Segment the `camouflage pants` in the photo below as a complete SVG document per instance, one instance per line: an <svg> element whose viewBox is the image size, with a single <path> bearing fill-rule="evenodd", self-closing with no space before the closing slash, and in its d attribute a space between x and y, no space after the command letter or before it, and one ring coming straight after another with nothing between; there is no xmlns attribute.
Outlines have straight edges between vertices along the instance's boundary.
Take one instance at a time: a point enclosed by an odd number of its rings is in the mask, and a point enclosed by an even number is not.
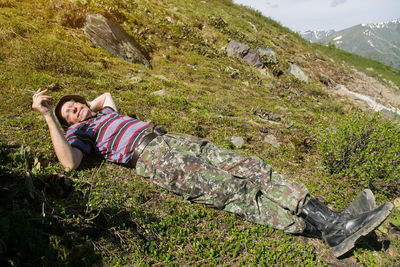
<svg viewBox="0 0 400 267"><path fill-rule="evenodd" d="M152 140L144 150L138 161L136 169L138 174L149 178L156 184L170 191L180 195L192 202L205 204L244 216L248 220L259 224L266 225L292 233L301 233L304 228L304 222L300 217L296 216L301 210L309 191L302 184L290 181L279 174L272 171L270 166L257 158L247 157L217 146L210 141L192 136L181 134L168 133Z"/></svg>

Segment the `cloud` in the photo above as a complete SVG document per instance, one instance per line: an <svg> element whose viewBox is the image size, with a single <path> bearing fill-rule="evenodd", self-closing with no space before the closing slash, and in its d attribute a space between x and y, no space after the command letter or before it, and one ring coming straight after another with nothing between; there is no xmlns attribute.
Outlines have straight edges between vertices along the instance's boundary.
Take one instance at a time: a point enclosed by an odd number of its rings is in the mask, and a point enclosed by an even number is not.
<svg viewBox="0 0 400 267"><path fill-rule="evenodd" d="M275 3L276 4L268 2L266 3L268 7L269 6L271 8L278 8L279 6L279 5Z"/></svg>
<svg viewBox="0 0 400 267"><path fill-rule="evenodd" d="M331 4L332 7L335 7L346 2L348 0L333 0Z"/></svg>

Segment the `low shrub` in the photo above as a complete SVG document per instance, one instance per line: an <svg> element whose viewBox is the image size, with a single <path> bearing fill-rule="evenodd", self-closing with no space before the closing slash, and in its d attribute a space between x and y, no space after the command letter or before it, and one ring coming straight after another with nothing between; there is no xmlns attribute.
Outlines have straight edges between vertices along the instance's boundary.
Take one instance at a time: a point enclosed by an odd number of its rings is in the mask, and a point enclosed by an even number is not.
<svg viewBox="0 0 400 267"><path fill-rule="evenodd" d="M331 173L343 178L350 185L362 188L369 188L375 192L379 192L387 196L394 196L399 195L400 191L399 183L400 175L400 130L396 122L386 120L377 113L371 117L360 112L340 117L333 125L328 126L321 124L317 127L319 139L318 146L323 158L323 163Z"/></svg>

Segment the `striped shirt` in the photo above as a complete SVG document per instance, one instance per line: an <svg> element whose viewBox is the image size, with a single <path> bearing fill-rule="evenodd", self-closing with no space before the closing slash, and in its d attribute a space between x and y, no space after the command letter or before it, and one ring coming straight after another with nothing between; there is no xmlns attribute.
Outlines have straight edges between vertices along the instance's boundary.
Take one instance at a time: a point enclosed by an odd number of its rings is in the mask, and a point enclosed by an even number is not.
<svg viewBox="0 0 400 267"><path fill-rule="evenodd" d="M77 147L86 154L93 152L101 156L110 161L123 164L128 163L134 150L137 146L141 138L150 125L145 122L137 120L127 116L121 115L109 107L105 107L97 115L86 120L75 124L69 127L66 134L66 139L73 147Z"/></svg>

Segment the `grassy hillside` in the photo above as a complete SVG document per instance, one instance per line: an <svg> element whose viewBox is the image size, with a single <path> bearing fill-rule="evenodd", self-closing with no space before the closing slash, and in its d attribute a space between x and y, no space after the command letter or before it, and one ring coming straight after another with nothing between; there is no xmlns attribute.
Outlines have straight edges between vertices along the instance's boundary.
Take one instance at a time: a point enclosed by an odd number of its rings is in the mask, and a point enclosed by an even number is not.
<svg viewBox="0 0 400 267"><path fill-rule="evenodd" d="M0 122L0 174L1 180L0 233L0 255L2 263L14 266L101 265L107 266L130 265L266 265L395 265L400 262L400 230L387 221L374 235L363 238L357 248L341 259L334 259L324 241L285 234L268 227L252 224L237 216L201 205L191 205L180 197L160 189L128 168L106 162L94 157L87 159L77 171L65 170L58 162L52 147L45 121L31 109L31 93L24 89L48 88L54 105L63 94L78 93L91 99L105 92L111 92L121 112L152 123L164 125L168 131L186 133L202 137L242 154L258 156L290 179L304 182L313 194L339 210L347 205L367 186L376 194L378 202L393 200L399 195L399 170L397 160L398 150L384 148L397 146L400 134L394 124L379 117L355 116L362 112L350 103L334 97L326 86L319 82L319 74L327 74L339 83L349 78L352 73L349 66L336 59L324 48L310 44L293 32L253 10L235 5L229 0L160 0L156 1L132 0L93 0L89 1L47 0L0 0L0 107L3 116ZM81 29L86 14L95 12L116 19L150 56L152 68L125 62L94 46L84 35ZM239 59L226 56L224 49L232 39L253 47L272 47L278 55L279 64L269 66L269 72L276 74L271 78L265 77L256 69ZM361 135L372 141L362 158L373 159L378 155L387 160L372 179L364 174L369 171L358 161L357 141ZM299 82L284 71L294 61L311 79L310 83ZM245 145L236 149L229 140L234 136L244 137ZM277 149L264 140L270 133L277 138L281 146ZM329 153L342 155L340 169ZM376 137L389 135L393 143L381 143ZM150 93L165 89L170 97L161 97ZM346 129L352 132L355 142L342 136ZM345 154L335 148L350 148ZM346 60L339 51L335 51L341 59ZM351 126L360 126L356 132ZM382 68L382 72L392 77Z"/></svg>

